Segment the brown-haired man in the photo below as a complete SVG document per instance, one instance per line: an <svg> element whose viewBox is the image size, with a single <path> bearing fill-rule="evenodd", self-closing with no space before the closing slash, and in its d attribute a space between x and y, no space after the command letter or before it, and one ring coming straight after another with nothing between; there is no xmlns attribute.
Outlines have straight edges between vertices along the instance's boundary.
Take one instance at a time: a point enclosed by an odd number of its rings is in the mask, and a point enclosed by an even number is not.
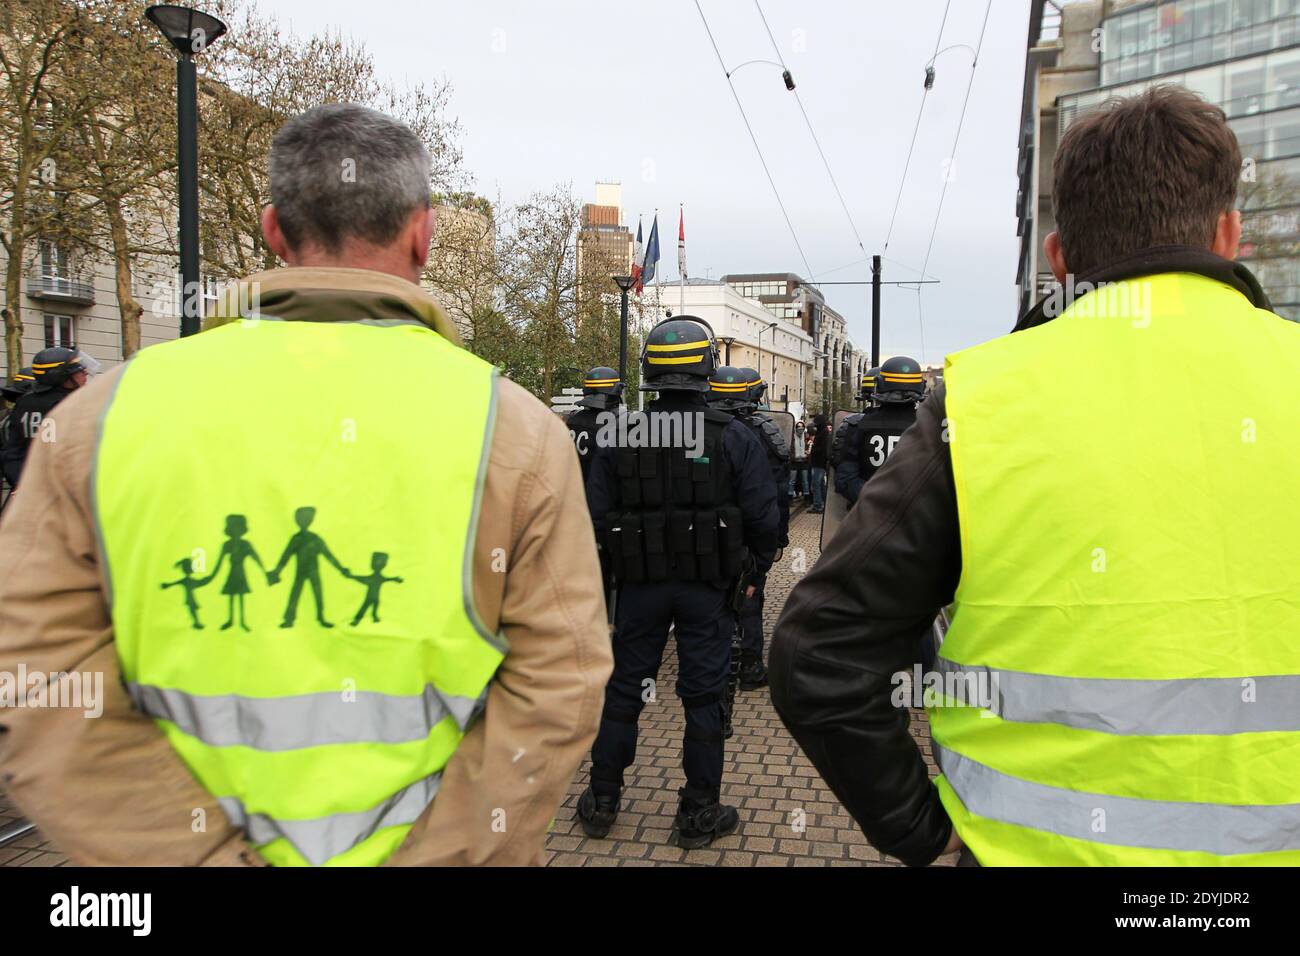
<svg viewBox="0 0 1300 956"><path fill-rule="evenodd" d="M1050 297L1023 317L1012 334L947 357L945 377L809 575L794 590L775 631L771 662L772 695L785 722L874 845L910 864L924 864L965 844L964 861L991 864L1296 864L1300 854L1300 643L1299 506L1290 487L1300 465L1300 327L1276 317L1251 273L1233 262L1242 227L1234 203L1241 156L1222 112L1182 89L1159 88L1105 106L1071 126L1060 144L1054 170L1057 231L1046 239L1047 257L1068 295ZM892 675L910 667L938 609L952 604L952 620L933 674L915 674L908 694ZM901 706L925 689L941 778L932 786ZM1207 368L1221 387L1205 389ZM1258 374L1265 355L1275 373Z"/></svg>

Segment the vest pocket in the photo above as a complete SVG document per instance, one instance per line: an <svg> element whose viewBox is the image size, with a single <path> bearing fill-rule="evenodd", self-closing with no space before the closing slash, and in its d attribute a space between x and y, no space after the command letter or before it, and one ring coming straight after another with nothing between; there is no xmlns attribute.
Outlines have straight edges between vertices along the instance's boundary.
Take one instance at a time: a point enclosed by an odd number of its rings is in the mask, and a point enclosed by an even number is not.
<svg viewBox="0 0 1300 956"><path fill-rule="evenodd" d="M656 449L642 449L636 455L637 466L641 489L641 504L647 508L658 508L663 506L664 502L663 482L658 453Z"/></svg>
<svg viewBox="0 0 1300 956"><path fill-rule="evenodd" d="M692 461L684 456L680 450L676 449L669 452L670 457L669 471L671 478L673 503L680 506L690 506L693 502L693 493L691 477L692 473L691 467Z"/></svg>
<svg viewBox="0 0 1300 956"><path fill-rule="evenodd" d="M641 506L641 487L637 470L637 455L635 449L619 448L616 452L616 472L620 489L620 496L623 504L628 507L635 508Z"/></svg>
<svg viewBox="0 0 1300 956"><path fill-rule="evenodd" d="M643 555L641 515L632 513L625 513L612 516L607 536L607 547L613 563L616 579L622 583L638 583L645 580L646 569Z"/></svg>
<svg viewBox="0 0 1300 956"><path fill-rule="evenodd" d="M693 514L689 511L673 511L670 516L670 537L675 575L678 580L688 581L696 579L695 545L693 527Z"/></svg>
<svg viewBox="0 0 1300 956"><path fill-rule="evenodd" d="M701 511L694 514L694 529L695 558L700 580L715 581L723 578L720 556L718 546L719 514L713 511Z"/></svg>
<svg viewBox="0 0 1300 956"><path fill-rule="evenodd" d="M689 462L691 469L692 497L693 503L698 507L710 507L714 505L714 487L713 464L709 457L694 459Z"/></svg>
<svg viewBox="0 0 1300 956"><path fill-rule="evenodd" d="M654 582L667 580L669 570L669 560L667 548L667 525L665 513L646 513L641 516L643 523L643 536L645 551L645 566L646 580Z"/></svg>
<svg viewBox="0 0 1300 956"><path fill-rule="evenodd" d="M718 526L718 537L720 548L721 577L728 580L738 577L742 571L745 553L741 513L739 507L727 506L717 510Z"/></svg>

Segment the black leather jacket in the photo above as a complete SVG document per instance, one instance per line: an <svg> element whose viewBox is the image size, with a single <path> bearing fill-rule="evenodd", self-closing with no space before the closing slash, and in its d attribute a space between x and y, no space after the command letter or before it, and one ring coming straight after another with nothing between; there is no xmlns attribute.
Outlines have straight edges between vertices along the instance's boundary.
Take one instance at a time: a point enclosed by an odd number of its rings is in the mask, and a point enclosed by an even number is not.
<svg viewBox="0 0 1300 956"><path fill-rule="evenodd" d="M918 645L939 609L952 602L962 566L952 463L944 437L946 395L942 384L920 405L915 424L905 432L894 453L866 485L859 500L810 572L794 587L774 631L769 670L773 700L781 718L873 846L911 865L928 865L942 852L952 827L909 729L909 713L891 706L892 675L918 660ZM1249 269L1204 251L1183 247L1164 247L1129 256L1078 281L1110 281L1169 272L1193 272L1227 283L1263 309L1271 306ZM1041 302L1016 325L1016 331L1051 320Z"/></svg>

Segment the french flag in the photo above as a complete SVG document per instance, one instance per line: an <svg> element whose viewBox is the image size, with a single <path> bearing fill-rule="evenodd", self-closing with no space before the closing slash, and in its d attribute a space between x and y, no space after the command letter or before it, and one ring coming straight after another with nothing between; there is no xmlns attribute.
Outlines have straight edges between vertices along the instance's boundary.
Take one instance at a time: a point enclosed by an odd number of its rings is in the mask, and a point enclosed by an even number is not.
<svg viewBox="0 0 1300 956"><path fill-rule="evenodd" d="M644 250L642 236L642 224L639 216L632 267L632 274L634 290L639 297L643 289L642 276L642 265L644 257Z"/></svg>

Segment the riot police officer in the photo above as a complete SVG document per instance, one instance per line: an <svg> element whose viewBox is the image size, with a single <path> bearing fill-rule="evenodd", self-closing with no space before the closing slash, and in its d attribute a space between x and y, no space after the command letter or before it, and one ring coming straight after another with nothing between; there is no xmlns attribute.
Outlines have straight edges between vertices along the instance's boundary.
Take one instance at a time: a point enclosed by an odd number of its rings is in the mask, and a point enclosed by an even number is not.
<svg viewBox="0 0 1300 956"><path fill-rule="evenodd" d="M12 417L12 409L22 396L26 394L34 383L34 377L29 366L20 370L15 374L13 382L0 385L0 395L4 399L0 404L4 406L0 414L0 450L2 450L8 439ZM0 476L0 485L7 486L7 482Z"/></svg>
<svg viewBox="0 0 1300 956"><path fill-rule="evenodd" d="M39 433L44 419L70 393L85 383L89 373L86 360L76 351L63 347L50 347L39 352L34 356L31 368L33 383L26 393L20 397L6 422L6 433L0 457L4 476L11 486L17 486L31 443Z"/></svg>
<svg viewBox="0 0 1300 956"><path fill-rule="evenodd" d="M35 380L30 367L21 368L15 375L13 382L0 384L0 396L3 400L0 404L4 410L0 414L0 435L3 434L4 423L8 420L9 412L22 396L26 394L34 384Z"/></svg>
<svg viewBox="0 0 1300 956"><path fill-rule="evenodd" d="M877 406L874 399L877 377L880 371L878 366L874 366L862 374L858 393L853 398L860 407L860 412L845 419L834 430L829 458L833 484L835 471L843 460L845 435L854 429L844 427L851 422L856 426L861 419L861 414Z"/></svg>
<svg viewBox="0 0 1300 956"><path fill-rule="evenodd" d="M783 549L788 543L789 499L785 491L789 483L789 448L784 436L771 418L757 410L767 388L757 369L723 366L710 376L710 406L731 413L751 430L763 446L776 489L779 515L778 544ZM763 626L762 619L766 575L758 575L755 580L753 593L746 597L738 617L742 633L739 684L740 690L752 690L767 686L768 679L763 657Z"/></svg>
<svg viewBox="0 0 1300 956"><path fill-rule="evenodd" d="M702 847L735 830L740 820L735 808L721 803L724 704L737 592L745 593L748 575L767 572L777 546L778 515L775 489L762 446L746 426L706 404L709 376L717 366L716 342L707 322L687 315L659 322L647 335L641 354L642 390L658 393L645 412L628 412L618 446L597 448L587 483L588 502L597 530L613 560L619 595L613 645L615 662L592 755L591 784L578 802L577 817L589 837L606 837L619 812L624 770L635 761L638 716L653 691L670 628L676 635L679 668L677 691L686 715L682 759L687 784L681 789L674 838L683 849Z"/></svg>
<svg viewBox="0 0 1300 956"><path fill-rule="evenodd" d="M588 371L582 383L583 398L575 403L576 409L566 417L566 421L578 455L584 482L588 476L601 424L601 414L608 411L616 414L621 403L624 386L617 371L609 367L597 366Z"/></svg>
<svg viewBox="0 0 1300 956"><path fill-rule="evenodd" d="M880 367L873 366L864 373L861 380L859 393L856 397L861 404L863 412L876 405L875 394Z"/></svg>
<svg viewBox="0 0 1300 956"><path fill-rule="evenodd" d="M887 360L877 369L864 375L859 399L875 404L848 418L842 424L842 439L834 453L834 490L846 498L851 509L855 504L864 484L888 458L902 434L915 421L917 405L925 396L925 380L918 361L904 356L895 356ZM868 390L868 377L873 378L872 389Z"/></svg>

